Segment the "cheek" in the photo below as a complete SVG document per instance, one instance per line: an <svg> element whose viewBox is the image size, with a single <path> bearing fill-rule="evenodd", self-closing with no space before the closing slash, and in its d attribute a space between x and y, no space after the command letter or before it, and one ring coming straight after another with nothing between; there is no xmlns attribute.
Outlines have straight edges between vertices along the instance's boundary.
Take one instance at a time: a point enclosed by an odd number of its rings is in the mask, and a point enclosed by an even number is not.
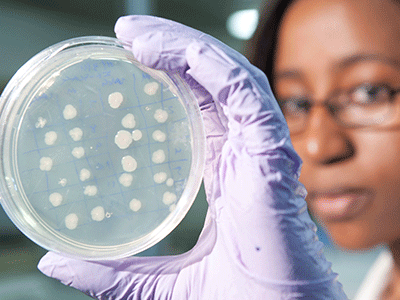
<svg viewBox="0 0 400 300"><path fill-rule="evenodd" d="M399 180L400 178L400 132L377 132L371 133L359 134L356 147L356 151L354 159L357 163L364 174L359 176L361 176L370 183L373 184L374 188L384 193L385 189L390 194L397 190L400 190ZM397 194L398 198L400 194Z"/></svg>
<svg viewBox="0 0 400 300"><path fill-rule="evenodd" d="M375 228L370 230L375 234L375 239L382 239L383 242L389 242L400 237L400 132L383 132L378 136L372 136L369 140L365 140L366 150L364 156L363 171L369 177L365 177L366 181L376 190L376 199L370 211L371 215L369 219L370 223L374 224Z"/></svg>
<svg viewBox="0 0 400 300"><path fill-rule="evenodd" d="M293 145L295 150L303 160L301 172L301 180L307 188L315 185L315 181L319 180L318 174L323 173L325 179L329 178L328 174L335 175L340 172L352 182L363 185L371 185L374 189L381 190L383 194L388 193L392 194L400 190L400 131L387 131L365 132L361 131L354 131L348 134L348 139L354 148L354 155L344 160L330 164L321 164L313 160L309 154L312 150L312 144L297 138L292 140ZM400 193L397 194L400 200Z"/></svg>
<svg viewBox="0 0 400 300"><path fill-rule="evenodd" d="M362 248L368 248L382 243L386 244L391 242L400 238L400 157L399 153L400 145L400 132L377 132L368 134L360 135L358 140L359 148L353 161L359 165L360 177L364 179L365 184L371 187L375 190L376 196L373 203L368 211L358 219L346 224L335 224L328 229L332 232L333 239L337 241L342 246L353 249ZM346 236L346 232L352 233Z"/></svg>
<svg viewBox="0 0 400 300"><path fill-rule="evenodd" d="M322 173L325 181L329 178L333 178L339 173L352 184L359 186L365 186L373 189L376 196L371 206L363 215L349 221L333 223L327 222L323 225L336 244L347 249L365 249L383 243L387 243L400 238L400 131L382 132L353 131L348 136L355 149L354 156L346 160L329 165L321 165L306 159L307 150L300 141L295 141L293 145L300 156L304 161L301 174L300 181L304 183L307 189L314 186Z"/></svg>

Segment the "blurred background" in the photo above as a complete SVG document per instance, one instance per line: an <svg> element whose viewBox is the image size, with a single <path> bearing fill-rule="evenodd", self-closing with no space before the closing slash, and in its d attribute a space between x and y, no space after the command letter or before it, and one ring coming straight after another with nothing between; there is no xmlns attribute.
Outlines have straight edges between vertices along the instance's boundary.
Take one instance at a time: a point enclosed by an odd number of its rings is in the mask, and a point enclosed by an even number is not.
<svg viewBox="0 0 400 300"><path fill-rule="evenodd" d="M180 22L212 35L240 52L243 44L252 34L257 24L260 0L228 0L224 1L206 0L1 0L0 5L0 92L16 71L34 55L52 44L74 37L92 35L114 36L113 28L118 16L129 14L146 14L164 17ZM36 265L46 251L29 240L13 225L0 206L0 300L83 299L92 299L79 292L43 275L37 270ZM195 203L182 223L164 240L140 255L171 255L185 252L193 247L202 228L207 207L203 186ZM380 249L362 253L348 253L335 248L321 230L319 230L320 238L327 246L325 252L328 259L333 262L333 271L340 273L339 277L349 297L353 296L368 269L379 253Z"/></svg>

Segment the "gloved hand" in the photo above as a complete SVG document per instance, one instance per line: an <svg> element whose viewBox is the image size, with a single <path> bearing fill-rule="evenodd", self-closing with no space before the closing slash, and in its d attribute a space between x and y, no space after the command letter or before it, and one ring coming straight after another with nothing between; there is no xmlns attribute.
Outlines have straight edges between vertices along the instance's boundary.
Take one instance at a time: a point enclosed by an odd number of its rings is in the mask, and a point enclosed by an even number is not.
<svg viewBox="0 0 400 300"><path fill-rule="evenodd" d="M306 192L298 180L301 161L291 145L288 129L264 74L249 63L243 56L208 35L169 20L146 16L127 16L119 19L115 27L117 37L126 43L140 62L153 68L179 73L189 84L198 100L205 124L207 140L207 154L204 180L209 208L204 228L195 247L183 255L164 257L133 257L112 261L81 261L63 257L54 253L49 253L43 257L38 266L43 273L98 299L201 299L205 300L270 299L346 299L336 275L332 271L322 252L322 243L316 238L315 225L309 217L304 199Z"/></svg>

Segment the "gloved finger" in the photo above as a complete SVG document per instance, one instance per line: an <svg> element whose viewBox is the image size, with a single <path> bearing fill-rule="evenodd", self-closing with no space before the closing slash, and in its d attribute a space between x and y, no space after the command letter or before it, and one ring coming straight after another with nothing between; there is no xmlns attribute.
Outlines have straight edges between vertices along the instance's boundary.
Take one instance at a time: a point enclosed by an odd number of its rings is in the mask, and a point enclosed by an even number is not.
<svg viewBox="0 0 400 300"><path fill-rule="evenodd" d="M198 103L201 105L203 101L207 103L212 101L205 89L201 87L189 77L185 73L185 68L187 67L185 55L185 50L187 46L191 41L194 34L187 34L196 30L180 25L173 26L169 20L150 16L126 16L118 19L115 26L115 31L117 38L121 40L133 53L136 59L142 63L152 68L161 69L169 71L173 71L180 70L181 76L186 79L197 97L203 100ZM197 35L201 35L200 31ZM146 51L141 50L146 48Z"/></svg>
<svg viewBox="0 0 400 300"><path fill-rule="evenodd" d="M229 138L222 154L221 165L215 165L212 183L216 185L213 190L213 199L219 199L217 210L222 211L219 223L226 240L232 243L230 249L236 249L235 257L240 256L248 269L264 277L270 269L283 270L270 265L272 254L276 252L276 247L281 247L282 253L286 253L284 247L288 244L280 239L279 224L275 223L276 219L265 217L273 214L302 215L304 223L300 222L296 226L313 226L308 221L305 208L304 191L298 183L297 178L300 161L291 144L288 130L278 106L269 88L268 82L264 75L254 71L241 68L237 61L213 45L193 40L188 46L184 40L186 49L184 58L180 52L175 69L179 64L184 66L185 72L209 92L214 100L220 103L229 121ZM159 67L172 67L166 61L173 59L175 54L168 56L169 51L163 52L163 46L167 49L176 45L180 38L163 40L165 35L150 34L140 36L133 41L134 48L137 53L157 58L153 61ZM313 231L309 230L306 239L314 239ZM276 259L282 259L281 264L285 265L286 254ZM277 274L277 278L287 278L287 274ZM153 48L159 49L155 56L151 52ZM277 219L283 222L286 217L281 217ZM291 226L284 226L289 231ZM174 36L171 32L168 36Z"/></svg>
<svg viewBox="0 0 400 300"><path fill-rule="evenodd" d="M206 161L204 176L205 189L209 203L215 198L215 194L218 194L218 187L214 185L217 165L216 161L226 140L227 134L227 119L218 103L215 103L208 91L194 80L191 76L186 73L187 64L185 54L187 46L192 40L190 37L199 36L202 34L193 29L159 18L144 16L130 16L119 19L115 27L117 37L130 47L136 59L148 66L169 71L178 71L183 79L188 83L198 102L202 113L207 142Z"/></svg>
<svg viewBox="0 0 400 300"><path fill-rule="evenodd" d="M174 262L174 257L136 257L118 260L102 261L83 261L65 257L49 251L40 261L38 265L39 270L46 275L60 281L64 284L73 287L94 298L99 299L162 299L170 299L173 285L180 271L180 264Z"/></svg>
<svg viewBox="0 0 400 300"><path fill-rule="evenodd" d="M291 149L289 134L284 118L276 101L272 93L268 88L269 84L265 76L262 76L256 81L253 74L246 69L241 68L234 60L223 51L214 45L197 41L192 43L187 47L186 56L189 68L187 72L212 95L213 99L219 102L223 107L225 114L228 118L229 122L229 137L236 140L238 145L241 144L251 154L265 153L273 148L286 146ZM261 80L264 85L260 85ZM287 142L282 145L281 142Z"/></svg>
<svg viewBox="0 0 400 300"><path fill-rule="evenodd" d="M288 255L275 256L275 260L270 260L280 247L282 254L288 253L286 247L290 242L282 240L282 231L295 232L302 232L302 239L308 239L311 251L319 251L313 242L316 234L307 227L313 225L306 211L305 190L297 180L300 158L295 152L291 143L287 126L272 94L269 90L259 85L262 80L268 86L267 78L254 80L251 73L237 65L236 61L216 46L197 41L189 45L186 52L187 62L189 67L187 72L209 92L221 104L228 119L229 132L227 142L223 148L219 175L221 186L221 195L217 205L223 208L219 219L220 229L224 234L224 239L232 246L227 248L237 251L234 256L240 256L245 267L253 273L263 277L271 276L272 270L279 270L280 274L274 274L274 278L286 278L291 271L276 267L277 262L285 266ZM296 253L290 253L292 257L297 257ZM304 230L294 230L294 227L300 228ZM306 257L300 255L299 259ZM298 237L292 240L297 241Z"/></svg>
<svg viewBox="0 0 400 300"><path fill-rule="evenodd" d="M241 54L215 38L209 35L195 29L173 21L157 17L140 15L140 16L133 15L119 18L114 29L117 37L125 43L127 47L133 51L137 59L147 66L167 70L184 69L186 62L184 55L185 50L190 43L194 41L200 41L214 45L229 55L240 66L259 74L263 74L260 70L251 65L249 61ZM145 42L153 40L150 48L143 44L143 48L149 50L150 52L143 51L139 41ZM252 76L256 79L257 76Z"/></svg>
<svg viewBox="0 0 400 300"><path fill-rule="evenodd" d="M92 261L84 261L62 256L53 252L48 252L39 262L38 269L47 276L57 279L64 284L75 288L94 298L101 299L128 300L151 299L171 299L172 293L178 299L184 299L187 292L188 286L175 286L176 281L182 276L181 271L202 262L205 256L210 254L215 244L216 238L216 229L215 222L207 215L205 225L198 242L192 250L181 255L157 257L132 257L116 260Z"/></svg>
<svg viewBox="0 0 400 300"><path fill-rule="evenodd" d="M130 47L136 59L148 66L153 68L166 70L168 72L179 70L181 76L186 80L198 101L201 109L205 109L213 105L213 100L207 90L196 82L193 78L186 73L187 65L185 53L188 45L192 42L194 37L199 37L205 34L196 30L174 22L160 18L148 16L127 16L119 19L115 26L116 36ZM213 131L218 130L220 134L226 131L226 121L217 106L216 109L212 109L213 113L210 119L217 123L209 126Z"/></svg>
<svg viewBox="0 0 400 300"><path fill-rule="evenodd" d="M228 120L229 133L227 142L223 144L222 157L220 152L215 153L221 158L214 161L213 199L216 199L216 211L220 212L218 221L221 237L230 246L226 247L234 252L231 257L238 257L245 270L262 277L289 278L294 270L275 267L288 265L291 256L300 261L304 258L314 257L291 252L287 248L295 250L300 240L309 240L309 251L317 253L318 249L313 242L315 235L310 228L313 224L307 214L304 198L304 189L297 181L301 161L291 144L287 127L282 114L273 96L267 79L264 74L250 65L246 59L233 50L213 42L207 42L208 38L202 35L197 38L183 26L178 24L162 29L158 33L150 28L145 34L136 32L132 40L132 52L144 63L154 67L170 70L177 70L183 75L189 75L211 95L216 104L221 106ZM282 240L282 236L290 236L290 232L305 232L303 236L294 236L290 241ZM299 265L310 266L313 261L307 261ZM272 270L277 270L278 274L271 274ZM306 271L300 267L299 272Z"/></svg>
<svg viewBox="0 0 400 300"><path fill-rule="evenodd" d="M251 83L251 86L242 88L238 91L237 95L231 103L236 105L236 113L245 108L243 112L248 116L258 117L262 111L273 112L273 117L268 122L274 126L285 127L284 119L269 87L268 81L263 73L255 71L243 56L226 46L221 46L221 43L195 30L174 22L158 18L142 16L130 16L119 19L115 27L117 37L131 44L134 56L140 61L148 66L168 70L179 70L182 76L191 75L199 85L193 84L189 82L195 90L200 86L212 94L212 99L221 101L219 94L222 90L226 91L241 80L242 83ZM197 70L193 72L193 66L189 66L187 61L190 55L189 45L197 40L208 40L212 43L205 43L214 50L209 52L218 53L220 59L214 60L217 64L206 64L201 67L203 55L191 59L197 59ZM251 91L255 97L251 97L253 104L249 100L243 101L236 101L243 95ZM206 92L207 102L200 99L199 103L209 103L211 100ZM241 72L233 77L229 78L234 72ZM283 128L280 132L287 134L287 129ZM263 142L258 148L266 149ZM230 97L228 92L223 97ZM241 68L246 65L248 69ZM248 78L239 79L244 76Z"/></svg>
<svg viewBox="0 0 400 300"><path fill-rule="evenodd" d="M171 20L153 16L139 15L131 15L127 16L121 17L116 22L114 30L118 38L126 42L128 45L132 43L128 42L133 40L137 37L146 33L172 33L174 36L179 37L179 40L183 39L192 40L201 40L212 43L217 44L222 48L228 48L228 46L213 37L193 28L184 25ZM181 42L177 43L181 45Z"/></svg>

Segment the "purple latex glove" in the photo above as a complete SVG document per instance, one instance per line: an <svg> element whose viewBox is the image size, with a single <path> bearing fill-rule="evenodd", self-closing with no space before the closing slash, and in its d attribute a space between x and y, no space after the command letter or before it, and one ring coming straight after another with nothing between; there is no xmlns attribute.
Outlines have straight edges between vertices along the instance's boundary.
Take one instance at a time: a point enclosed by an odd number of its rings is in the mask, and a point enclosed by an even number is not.
<svg viewBox="0 0 400 300"><path fill-rule="evenodd" d="M253 66L240 54L208 35L169 20L146 16L127 16L119 19L115 27L117 37L127 43L135 56L140 62L153 68L180 73L191 87L201 107L207 135L207 154L204 180L209 208L204 228L196 246L190 251L182 255L165 257L132 257L120 260L95 262L74 260L50 252L44 256L38 266L43 273L98 299L200 299L208 300L265 299L347 299L337 278L331 269L322 252L322 243L318 241L315 233L316 227L309 217L304 199L306 193L298 178L301 161L292 146L286 124L264 74Z"/></svg>

